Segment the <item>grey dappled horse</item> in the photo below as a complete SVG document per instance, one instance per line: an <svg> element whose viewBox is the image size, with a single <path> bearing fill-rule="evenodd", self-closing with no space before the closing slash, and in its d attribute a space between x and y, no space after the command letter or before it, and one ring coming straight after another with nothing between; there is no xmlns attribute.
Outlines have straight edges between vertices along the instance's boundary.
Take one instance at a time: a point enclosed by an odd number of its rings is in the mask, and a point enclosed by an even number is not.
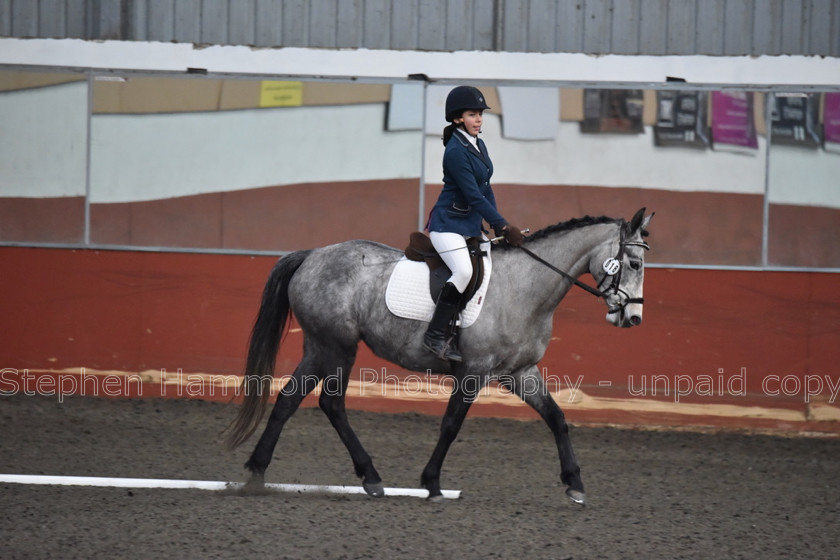
<svg viewBox="0 0 840 560"><path fill-rule="evenodd" d="M579 276L590 272L600 289L590 289L608 303L607 321L623 328L641 324L646 226L652 216L644 217L644 207L629 221L604 217L576 219L550 226L527 237L523 248L501 247L493 251L492 275L483 308L475 324L461 330L459 346L465 360L459 364L439 360L423 347L424 322L396 317L385 307L385 288L401 251L372 241L355 240L284 255L270 273L251 337L243 387L245 399L230 429L228 443L234 448L250 438L261 422L269 395L282 332L293 312L304 334L303 358L277 398L265 429L245 467L251 472L251 484L261 484L283 427L307 394L324 382L318 402L348 450L365 490L372 496L384 495L382 480L347 420L344 397L360 340L365 342L375 354L411 371L449 373L454 385L442 423L439 440L420 478L431 499L442 499L439 478L444 459L474 399L490 381L495 381L534 408L553 431L559 453L562 480L571 499L584 504L584 488L563 413L549 393L537 365L551 339L554 310Z"/></svg>

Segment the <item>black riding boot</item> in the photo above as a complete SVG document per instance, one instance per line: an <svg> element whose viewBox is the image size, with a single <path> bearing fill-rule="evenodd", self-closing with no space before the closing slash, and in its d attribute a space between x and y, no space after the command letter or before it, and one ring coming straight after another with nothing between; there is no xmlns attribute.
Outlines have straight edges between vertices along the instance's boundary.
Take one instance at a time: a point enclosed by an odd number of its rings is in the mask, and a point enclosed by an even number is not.
<svg viewBox="0 0 840 560"><path fill-rule="evenodd" d="M461 295L452 283L446 283L441 292L432 318L424 337L424 346L440 359L461 362L462 358L454 344L454 339L451 335L450 325L452 320L459 311Z"/></svg>

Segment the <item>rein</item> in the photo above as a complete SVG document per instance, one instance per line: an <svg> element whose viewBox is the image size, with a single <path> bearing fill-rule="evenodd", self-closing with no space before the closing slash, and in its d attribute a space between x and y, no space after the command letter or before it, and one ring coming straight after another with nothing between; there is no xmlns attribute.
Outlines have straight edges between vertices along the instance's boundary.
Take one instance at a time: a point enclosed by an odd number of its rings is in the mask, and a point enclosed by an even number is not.
<svg viewBox="0 0 840 560"><path fill-rule="evenodd" d="M580 281L576 278L546 261L528 249L521 245L519 249L532 258L545 266L551 270L559 274L577 286L583 289L596 297L605 298L606 294L598 289L590 286Z"/></svg>
<svg viewBox="0 0 840 560"><path fill-rule="evenodd" d="M608 313L623 311L626 306L633 303L643 304L645 298L632 298L620 288L625 247L630 246L638 246L647 250L651 249L645 241L626 241L624 228L620 227L619 253L614 257L606 260L603 265L605 275L596 287L589 286L566 272L556 267L523 246L519 246L520 250L536 261L562 276L587 292L606 301L611 292L626 297L616 307L609 307ZM609 278L613 278L611 283L604 291L599 288Z"/></svg>

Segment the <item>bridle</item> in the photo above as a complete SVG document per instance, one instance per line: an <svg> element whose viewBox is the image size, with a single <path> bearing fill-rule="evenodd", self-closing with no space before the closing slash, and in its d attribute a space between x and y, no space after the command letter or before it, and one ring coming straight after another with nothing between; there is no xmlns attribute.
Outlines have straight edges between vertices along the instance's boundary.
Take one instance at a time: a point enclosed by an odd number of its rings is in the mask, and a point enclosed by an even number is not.
<svg viewBox="0 0 840 560"><path fill-rule="evenodd" d="M608 314L623 312L628 304L644 304L644 298L633 298L620 287L623 268L623 259L626 247L633 246L641 247L648 251L650 247L645 241L626 241L625 223L621 223L619 228L620 232L619 247L616 256L606 259L602 265L602 269L605 273L600 282L594 288L580 281L568 273L556 267L543 259L524 246L518 248L538 262L557 273L589 293L604 300L608 307ZM618 296L618 302L611 305L608 298L612 295ZM607 288L602 290L601 286L610 278L611 282Z"/></svg>
<svg viewBox="0 0 840 560"><path fill-rule="evenodd" d="M624 269L623 259L626 247L631 246L641 247L646 250L650 250L650 246L644 241L627 241L625 228L622 224L620 228L620 236L618 252L616 256L608 259L602 265L605 275L598 284L597 288L608 307L608 312L610 314L619 312L623 313L627 305L634 304L644 304L644 297L634 298L620 287L623 269ZM612 294L618 296L618 303L610 306L608 298ZM605 290L601 290L601 286L605 283L607 279L611 279L611 283Z"/></svg>

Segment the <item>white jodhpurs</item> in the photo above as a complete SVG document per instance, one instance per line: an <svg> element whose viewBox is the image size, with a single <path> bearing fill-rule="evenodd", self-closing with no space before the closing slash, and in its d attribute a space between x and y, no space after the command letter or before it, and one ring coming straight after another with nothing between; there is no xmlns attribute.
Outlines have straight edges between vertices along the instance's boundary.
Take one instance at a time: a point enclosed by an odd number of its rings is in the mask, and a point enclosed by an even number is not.
<svg viewBox="0 0 840 560"><path fill-rule="evenodd" d="M472 265L466 243L466 238L461 234L449 232L430 232L429 237L434 247L450 270L452 274L448 281L453 284L460 293L464 293L472 276ZM481 250L490 251L490 244L485 237L485 242L481 244Z"/></svg>

